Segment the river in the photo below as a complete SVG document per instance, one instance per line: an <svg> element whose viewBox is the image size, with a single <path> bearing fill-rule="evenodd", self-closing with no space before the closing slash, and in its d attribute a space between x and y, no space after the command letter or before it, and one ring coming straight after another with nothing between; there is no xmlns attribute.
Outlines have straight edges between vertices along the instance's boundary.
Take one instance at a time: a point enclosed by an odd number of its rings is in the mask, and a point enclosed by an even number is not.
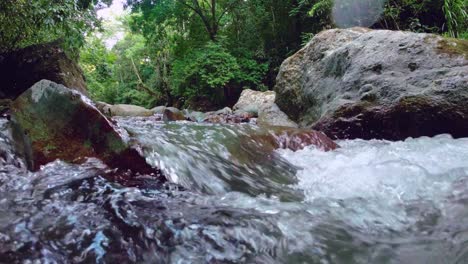
<svg viewBox="0 0 468 264"><path fill-rule="evenodd" d="M162 185L150 177L134 175L136 184L121 184L106 177L111 169L94 158L81 165L72 165L57 160L34 173L10 165L0 168L0 263L154 263L468 263L468 139L454 139L448 135L426 138L408 139L401 142L352 140L337 141L341 148L326 153L312 146L294 152L288 149L271 150L254 139L253 134L269 132L250 124L236 125L217 125L183 122L161 123L142 118L118 118L117 123L128 130L134 142L141 145L148 163L160 167L171 182ZM0 136L0 147L10 144L5 136ZM4 151L0 158L5 160L14 154ZM5 121L1 121L0 130L5 129Z"/></svg>

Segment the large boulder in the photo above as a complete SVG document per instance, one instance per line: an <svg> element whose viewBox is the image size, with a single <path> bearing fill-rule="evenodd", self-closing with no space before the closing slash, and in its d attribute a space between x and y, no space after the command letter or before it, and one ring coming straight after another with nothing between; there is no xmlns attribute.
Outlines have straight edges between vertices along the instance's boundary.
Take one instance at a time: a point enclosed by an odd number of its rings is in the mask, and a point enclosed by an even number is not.
<svg viewBox="0 0 468 264"><path fill-rule="evenodd" d="M30 170L38 170L40 166L58 159L73 163L81 163L85 157L97 157L112 168L129 169L133 171L146 174L159 172L148 165L140 154L139 150L129 145L128 135L108 120L93 104L88 98L77 92L50 81L42 80L18 97L12 104L11 111L13 126L13 136L25 155Z"/></svg>
<svg viewBox="0 0 468 264"><path fill-rule="evenodd" d="M79 66L65 54L64 50L60 46L58 42L36 45L5 54L0 54L0 99L5 98L14 99L37 82L43 79L47 79L79 91L86 94L86 86L83 74Z"/></svg>
<svg viewBox="0 0 468 264"><path fill-rule="evenodd" d="M314 37L304 48L288 59L282 64L275 89L277 93L276 104L302 126L308 126L323 131L334 139L352 138L401 140L408 137L431 136L443 133L449 133L456 137L468 136L468 71L468 41L444 38L437 35L359 28L335 29L322 32Z"/></svg>

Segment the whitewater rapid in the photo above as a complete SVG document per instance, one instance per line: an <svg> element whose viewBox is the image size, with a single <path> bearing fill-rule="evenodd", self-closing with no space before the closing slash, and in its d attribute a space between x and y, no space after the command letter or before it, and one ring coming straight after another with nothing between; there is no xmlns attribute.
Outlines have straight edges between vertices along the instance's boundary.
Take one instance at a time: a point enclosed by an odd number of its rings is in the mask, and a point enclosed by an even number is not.
<svg viewBox="0 0 468 264"><path fill-rule="evenodd" d="M124 186L107 177L109 169L101 162L92 158L82 165L73 165L58 161L45 165L38 173L26 172L13 166L0 168L0 260L11 263L114 263L117 259L123 263L401 263L468 263L468 139L453 139L448 134L430 138L408 139L400 142L352 140L338 142L342 148L326 153L311 146L299 151L283 150L270 151L256 141L252 134L269 132L252 125L214 125L183 122L165 123L138 118L124 118L117 122L128 131L132 141L141 146L148 162L161 168L172 182L160 187L152 177L134 175L135 186ZM0 144L9 146L0 132Z"/></svg>

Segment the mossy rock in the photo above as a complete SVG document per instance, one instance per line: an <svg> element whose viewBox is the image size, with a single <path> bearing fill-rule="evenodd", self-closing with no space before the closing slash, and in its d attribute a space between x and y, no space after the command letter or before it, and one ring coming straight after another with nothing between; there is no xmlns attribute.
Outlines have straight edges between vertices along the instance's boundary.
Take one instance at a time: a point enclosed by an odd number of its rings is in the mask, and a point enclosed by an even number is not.
<svg viewBox="0 0 468 264"><path fill-rule="evenodd" d="M73 163L78 163L87 157L97 157L112 168L130 169L135 172L148 173L155 172L139 154L137 150L129 146L125 136L121 134L113 124L94 106L90 100L78 92L69 89L64 86L46 80L42 80L18 97L12 104L12 120L15 127L15 140L20 142L25 149L24 153L29 153L28 161L30 170L37 170L41 166L57 159Z"/></svg>
<svg viewBox="0 0 468 264"><path fill-rule="evenodd" d="M436 49L438 53L443 53L451 55L457 55L464 56L465 59L468 59L468 41L466 40L451 38L442 38L444 39L440 39L437 43Z"/></svg>

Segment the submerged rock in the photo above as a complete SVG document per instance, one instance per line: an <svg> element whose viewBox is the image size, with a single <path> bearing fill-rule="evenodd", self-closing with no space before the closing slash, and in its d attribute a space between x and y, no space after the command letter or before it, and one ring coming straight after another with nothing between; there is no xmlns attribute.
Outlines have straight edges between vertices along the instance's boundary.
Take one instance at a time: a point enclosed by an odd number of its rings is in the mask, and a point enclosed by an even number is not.
<svg viewBox="0 0 468 264"><path fill-rule="evenodd" d="M402 140L408 137L431 136L443 133L449 133L456 137L468 137L468 109L466 105L468 98L468 41L443 38L432 34L420 34L408 32L353 28L349 29L335 29L322 32L314 37L305 47L282 64L275 89L277 95L276 104L302 126L308 126L323 131L332 138L346 139L350 138Z"/></svg>
<svg viewBox="0 0 468 264"><path fill-rule="evenodd" d="M14 99L37 82L43 79L47 79L79 91L86 94L86 85L82 71L78 65L66 55L64 51L57 42L47 44L35 45L9 53L4 54L0 54L0 82L2 87L0 90L0 99L5 98Z"/></svg>
<svg viewBox="0 0 468 264"><path fill-rule="evenodd" d="M128 140L128 135L113 124L96 108L89 99L78 92L69 89L62 85L46 80L42 80L18 97L12 104L12 117L15 140L23 149L27 159L29 169L36 170L41 166L57 159L73 163L81 163L85 157L97 157L112 168L130 169L134 172L147 174L158 172L146 163L144 158L140 155L139 150L130 146Z"/></svg>
<svg viewBox="0 0 468 264"><path fill-rule="evenodd" d="M289 149L293 151L300 150L308 146L315 146L324 151L330 151L339 148L337 144L323 133L318 131L307 129L301 129L281 127L275 127L269 129L266 133L258 134L254 134L247 137L252 139L262 147L265 152L269 152L275 149Z"/></svg>

